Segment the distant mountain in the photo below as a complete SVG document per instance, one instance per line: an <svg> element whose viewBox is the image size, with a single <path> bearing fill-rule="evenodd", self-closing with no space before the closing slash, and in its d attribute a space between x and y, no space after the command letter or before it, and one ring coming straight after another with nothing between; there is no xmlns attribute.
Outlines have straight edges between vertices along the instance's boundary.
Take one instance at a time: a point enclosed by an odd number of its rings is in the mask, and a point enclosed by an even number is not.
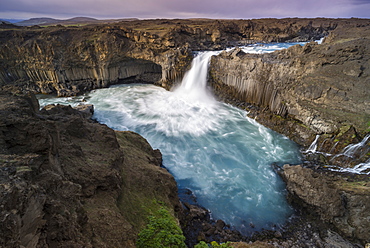
<svg viewBox="0 0 370 248"><path fill-rule="evenodd" d="M23 26L43 25L48 25L55 24L63 20L59 20L51 18L30 18L32 19L22 21L17 23L16 24L16 25Z"/></svg>
<svg viewBox="0 0 370 248"><path fill-rule="evenodd" d="M86 17L76 17L62 21L65 23L90 23L99 22L99 20L94 18Z"/></svg>
<svg viewBox="0 0 370 248"><path fill-rule="evenodd" d="M74 18L63 20L51 18L33 18L15 23L16 25L23 26L30 26L37 25L41 26L52 25L84 25L89 24L106 23L110 23L124 21L130 21L139 20L136 18L112 19L106 20L99 20L94 18L86 17L74 17Z"/></svg>

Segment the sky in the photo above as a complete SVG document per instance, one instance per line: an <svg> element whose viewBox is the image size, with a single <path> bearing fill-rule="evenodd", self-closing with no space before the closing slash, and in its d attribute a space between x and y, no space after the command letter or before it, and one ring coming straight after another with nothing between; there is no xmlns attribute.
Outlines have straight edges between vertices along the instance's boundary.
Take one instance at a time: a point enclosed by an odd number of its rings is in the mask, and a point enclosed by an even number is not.
<svg viewBox="0 0 370 248"><path fill-rule="evenodd" d="M311 18L316 17L345 18L357 17L360 18L370 18L370 0L0 0L0 19L26 19L40 17L49 17L59 19L66 19L79 16L90 17L102 19L130 18L134 17L142 19L169 18L203 18L226 19L243 19L262 18L307 17Z"/></svg>

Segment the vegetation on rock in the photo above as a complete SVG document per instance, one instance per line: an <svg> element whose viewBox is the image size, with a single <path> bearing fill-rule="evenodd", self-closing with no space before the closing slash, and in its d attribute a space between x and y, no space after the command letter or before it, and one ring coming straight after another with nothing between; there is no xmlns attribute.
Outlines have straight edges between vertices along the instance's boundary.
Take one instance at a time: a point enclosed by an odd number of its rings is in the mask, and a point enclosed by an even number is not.
<svg viewBox="0 0 370 248"><path fill-rule="evenodd" d="M178 225L175 218L170 214L170 212L163 207L161 207L149 217L149 222L146 227L139 233L137 242L136 243L138 248L157 248L161 247L166 248L186 248L185 241L182 231Z"/></svg>

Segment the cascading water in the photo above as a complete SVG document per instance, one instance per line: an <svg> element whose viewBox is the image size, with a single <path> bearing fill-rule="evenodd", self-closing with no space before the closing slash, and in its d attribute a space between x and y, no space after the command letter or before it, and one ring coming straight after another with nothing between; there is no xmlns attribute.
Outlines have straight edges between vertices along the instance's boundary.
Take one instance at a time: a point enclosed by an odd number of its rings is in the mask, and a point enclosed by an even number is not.
<svg viewBox="0 0 370 248"><path fill-rule="evenodd" d="M269 229L284 223L292 212L285 199L285 186L270 164L300 163L300 154L297 146L287 138L264 127L246 116L246 112L226 104L215 101L211 93L207 91L206 81L208 62L212 53L200 53L194 60L192 68L186 75L181 85L173 93L152 85L123 85L94 91L83 98L88 103L94 104L95 110L94 118L116 130L129 130L137 132L147 139L154 148L159 148L163 155L163 163L175 177L179 187L190 189L196 196L199 204L209 209L213 218L223 220L245 234L264 228ZM40 100L41 106L49 103L80 102L82 98L62 98Z"/></svg>
<svg viewBox="0 0 370 248"><path fill-rule="evenodd" d="M315 153L317 149L317 143L320 136L321 135L316 135L315 139L311 144L307 150L306 149L305 153Z"/></svg>
<svg viewBox="0 0 370 248"><path fill-rule="evenodd" d="M351 144L345 147L342 152L343 155L348 157L352 157L361 149L365 147L368 142L369 138L370 140L370 135L366 135L361 142L360 142L356 144Z"/></svg>
<svg viewBox="0 0 370 248"><path fill-rule="evenodd" d="M304 153L307 154L321 154L328 158L330 158L329 163L333 163L331 165L327 163L326 167L334 171L355 173L356 174L370 174L370 158L365 162L352 166L354 167L344 168L337 165L343 163L344 163L348 166L352 160L363 159L370 150L369 142L370 140L370 134L367 134L362 140L361 142L347 145L340 153L333 155L333 154L321 152L318 148L318 141L321 135L316 135L316 137L309 147ZM337 142L332 149L339 143Z"/></svg>
<svg viewBox="0 0 370 248"><path fill-rule="evenodd" d="M332 157L330 161L333 161L338 158L343 158L347 159L343 161L345 161L349 159L362 158L370 151L369 141L370 139L370 134L369 134L365 136L361 142L354 144L350 144L345 147L342 151L342 152ZM335 171L346 172L354 173L359 174L366 174L370 175L370 160L369 158L366 162L357 164L352 168L343 168L334 166L334 167L330 168Z"/></svg>
<svg viewBox="0 0 370 248"><path fill-rule="evenodd" d="M192 64L191 70L186 73L179 87L174 90L174 94L180 98L184 98L188 101L206 102L211 104L215 102L214 98L210 92L206 90L207 84L207 78L209 62L211 56L220 53L216 51L211 52L201 52L193 59Z"/></svg>

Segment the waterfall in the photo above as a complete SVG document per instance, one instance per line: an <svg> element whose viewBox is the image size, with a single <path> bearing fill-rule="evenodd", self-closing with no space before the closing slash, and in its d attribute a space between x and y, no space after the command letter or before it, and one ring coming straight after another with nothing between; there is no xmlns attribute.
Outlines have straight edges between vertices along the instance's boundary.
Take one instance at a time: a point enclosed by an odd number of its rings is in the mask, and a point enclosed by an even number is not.
<svg viewBox="0 0 370 248"><path fill-rule="evenodd" d="M361 149L364 148L368 141L370 137L370 134L369 134L365 136L362 141L356 144L351 144L347 146L343 149L342 154L345 156L353 158L356 153Z"/></svg>
<svg viewBox="0 0 370 248"><path fill-rule="evenodd" d="M185 75L179 87L174 89L174 94L189 101L202 102L211 103L216 101L213 96L207 89L207 83L208 69L210 61L211 56L216 55L220 53L219 51L208 51L206 52L202 52L198 53L196 57L192 60L191 68Z"/></svg>
<svg viewBox="0 0 370 248"><path fill-rule="evenodd" d="M316 137L314 141L313 141L309 147L305 152L306 153L315 153L317 149L317 143L320 136L321 135L316 135Z"/></svg>

